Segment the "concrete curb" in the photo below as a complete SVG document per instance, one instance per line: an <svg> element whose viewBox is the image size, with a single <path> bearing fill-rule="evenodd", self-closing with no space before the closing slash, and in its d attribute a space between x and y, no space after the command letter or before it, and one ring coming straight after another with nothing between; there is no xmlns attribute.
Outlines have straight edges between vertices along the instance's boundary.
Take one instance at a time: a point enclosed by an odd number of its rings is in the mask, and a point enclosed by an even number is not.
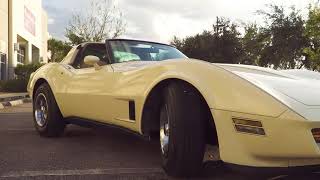
<svg viewBox="0 0 320 180"><path fill-rule="evenodd" d="M29 98L29 95L27 94L18 93L18 95L15 95L15 93L12 93L12 96L9 92L9 96L4 96L3 98L1 94L0 97L0 103L3 102L7 102L17 100L28 98Z"/></svg>
<svg viewBox="0 0 320 180"><path fill-rule="evenodd" d="M7 107L15 106L20 105L22 104L31 102L31 99L29 98L26 98L22 99L16 100L4 102L0 102L0 109L3 109Z"/></svg>

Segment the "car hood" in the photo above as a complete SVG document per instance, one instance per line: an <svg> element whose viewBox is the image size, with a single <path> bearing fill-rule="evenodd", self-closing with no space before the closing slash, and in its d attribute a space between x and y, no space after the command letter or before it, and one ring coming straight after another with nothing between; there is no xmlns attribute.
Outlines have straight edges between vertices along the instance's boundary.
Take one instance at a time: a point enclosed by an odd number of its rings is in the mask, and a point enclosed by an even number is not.
<svg viewBox="0 0 320 180"><path fill-rule="evenodd" d="M283 96L287 96L304 105L309 106L320 106L320 73L315 72L306 70L292 70L280 71L262 67L245 65L233 64L214 64L221 67L226 70L231 72L247 80L266 91L269 93L277 93L277 96L282 96L278 98L283 98ZM148 67L153 66L157 64L164 63L177 60L169 60L160 62L148 61L134 61L126 63L122 63L114 64L112 66L115 72L123 72L135 70Z"/></svg>
<svg viewBox="0 0 320 180"><path fill-rule="evenodd" d="M279 71L271 69L254 66L242 65L235 65L219 64L217 65L239 76L268 91L272 90L279 92L284 95L289 97L307 106L320 106L320 73L315 72L306 70L297 70Z"/></svg>

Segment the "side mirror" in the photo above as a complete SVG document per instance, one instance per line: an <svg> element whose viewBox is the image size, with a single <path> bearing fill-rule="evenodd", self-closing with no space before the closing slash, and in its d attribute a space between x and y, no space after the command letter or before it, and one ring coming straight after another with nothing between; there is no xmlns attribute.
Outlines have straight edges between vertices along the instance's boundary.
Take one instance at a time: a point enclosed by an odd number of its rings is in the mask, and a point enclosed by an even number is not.
<svg viewBox="0 0 320 180"><path fill-rule="evenodd" d="M85 64L90 66L94 66L96 64L100 61L100 58L96 56L88 55L89 56L85 56L84 61Z"/></svg>
<svg viewBox="0 0 320 180"><path fill-rule="evenodd" d="M100 58L96 56L88 55L89 56L85 56L84 61L85 64L90 66L94 66L96 70L97 70L101 69L100 65L97 63L100 62Z"/></svg>

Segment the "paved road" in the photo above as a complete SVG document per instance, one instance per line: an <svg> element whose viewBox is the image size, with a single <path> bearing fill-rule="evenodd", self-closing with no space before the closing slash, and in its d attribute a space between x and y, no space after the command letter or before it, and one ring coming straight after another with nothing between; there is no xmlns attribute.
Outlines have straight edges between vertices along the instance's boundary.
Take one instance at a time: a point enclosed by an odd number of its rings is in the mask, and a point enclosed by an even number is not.
<svg viewBox="0 0 320 180"><path fill-rule="evenodd" d="M60 138L44 138L39 136L34 129L32 123L31 104L25 104L20 106L8 108L0 111L0 179L87 179L149 179L171 179L165 175L160 166L161 162L158 142L149 142L132 135L112 129L89 129L69 125L64 136ZM236 173L227 169L222 165L218 165L214 162L210 162L205 165L201 179L294 179L319 179L320 177L316 174L304 176L280 176L266 177L243 174Z"/></svg>

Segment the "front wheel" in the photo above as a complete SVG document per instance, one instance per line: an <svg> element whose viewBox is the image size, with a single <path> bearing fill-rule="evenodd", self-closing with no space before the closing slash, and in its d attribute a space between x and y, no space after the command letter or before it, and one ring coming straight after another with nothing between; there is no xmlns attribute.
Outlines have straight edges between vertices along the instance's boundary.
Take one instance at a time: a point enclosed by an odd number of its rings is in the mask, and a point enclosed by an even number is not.
<svg viewBox="0 0 320 180"><path fill-rule="evenodd" d="M164 170L171 176L184 177L196 176L200 172L202 165L205 148L205 112L203 107L203 103L199 94L199 93L187 84L183 82L176 83L172 83L165 89L164 96L164 101L160 113L160 137L161 153Z"/></svg>
<svg viewBox="0 0 320 180"><path fill-rule="evenodd" d="M34 125L36 129L41 136L52 137L56 137L61 135L64 131L66 123L64 121L59 109L52 92L48 84L44 83L44 84L40 85L38 89L37 89L33 98L33 109L34 121Z"/></svg>

